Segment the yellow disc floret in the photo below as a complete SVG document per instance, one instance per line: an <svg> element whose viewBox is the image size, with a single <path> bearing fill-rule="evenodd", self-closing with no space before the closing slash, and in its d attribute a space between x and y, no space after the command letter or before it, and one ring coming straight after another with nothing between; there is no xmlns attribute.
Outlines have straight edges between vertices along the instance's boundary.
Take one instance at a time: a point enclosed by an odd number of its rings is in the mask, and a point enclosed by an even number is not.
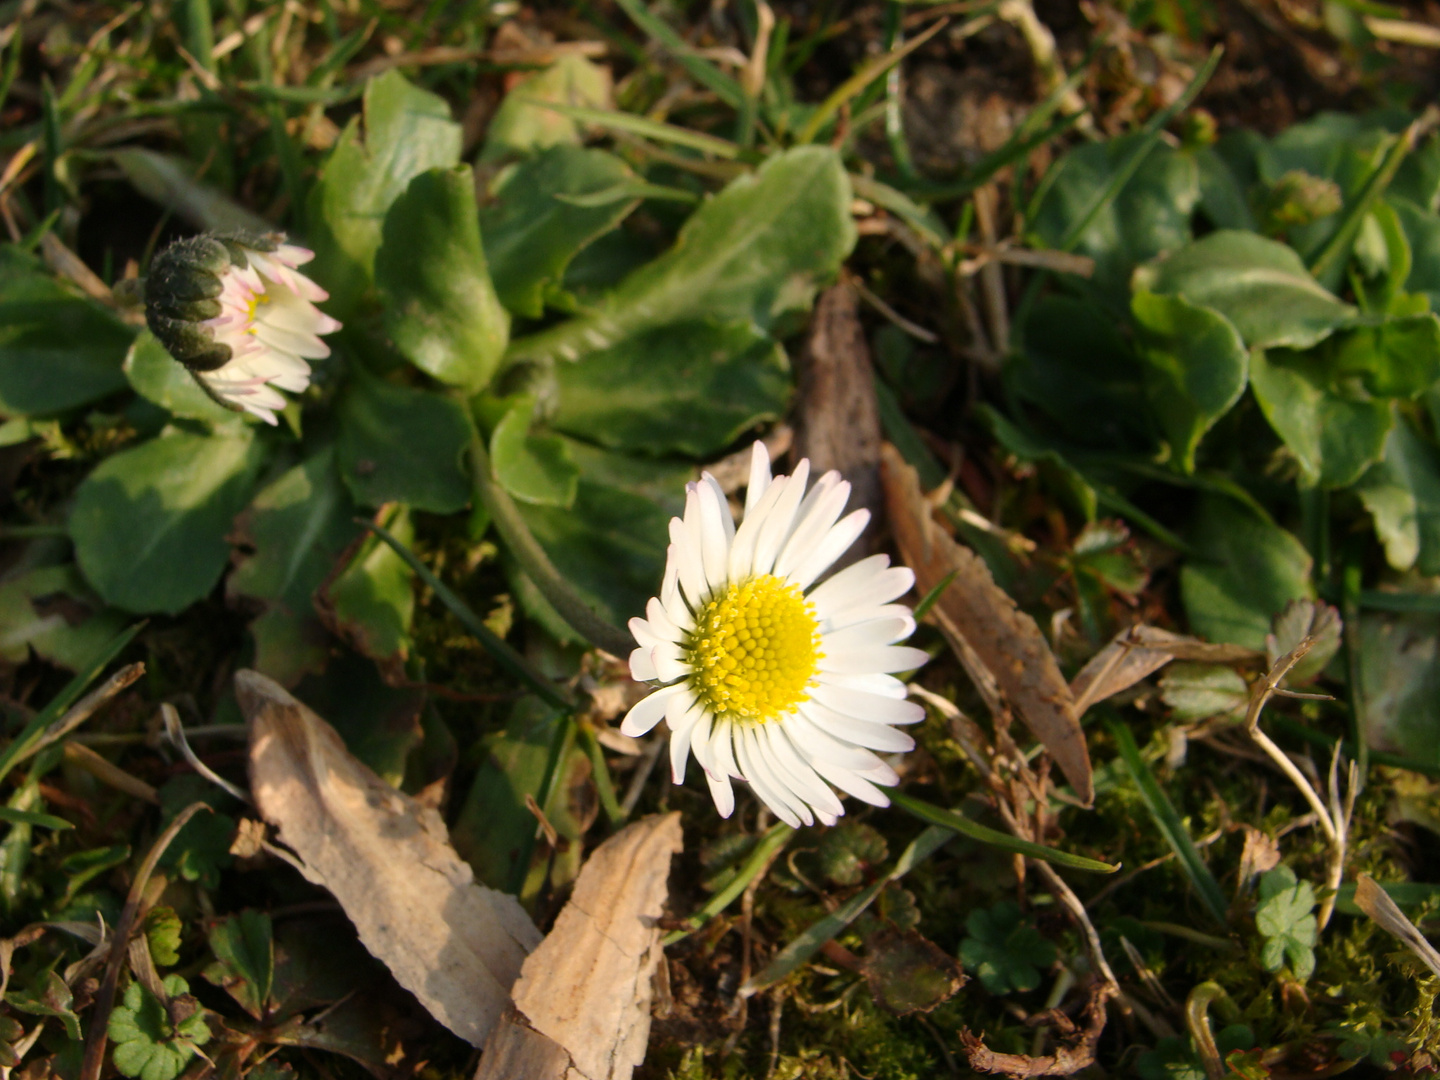
<svg viewBox="0 0 1440 1080"><path fill-rule="evenodd" d="M800 588L774 575L761 575L739 584L731 584L697 611L696 624L685 646L685 657L692 669L691 686L702 703L710 712L761 722L788 714L803 699L821 658L819 624L813 605L806 600Z"/></svg>

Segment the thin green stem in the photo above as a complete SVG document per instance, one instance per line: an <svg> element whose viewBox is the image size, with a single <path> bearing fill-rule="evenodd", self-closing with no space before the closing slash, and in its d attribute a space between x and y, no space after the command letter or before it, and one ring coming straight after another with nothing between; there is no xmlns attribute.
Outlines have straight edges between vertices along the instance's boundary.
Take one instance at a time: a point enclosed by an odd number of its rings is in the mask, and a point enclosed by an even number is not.
<svg viewBox="0 0 1440 1080"><path fill-rule="evenodd" d="M629 816L618 801L609 768L595 730L590 724L582 722L577 725L582 746L590 761L601 807L612 827L619 827Z"/></svg>
<svg viewBox="0 0 1440 1080"><path fill-rule="evenodd" d="M793 836L796 830L782 822L773 826L762 836L730 882L718 892L697 912L686 920L686 929L673 931L662 939L662 946L672 945L705 926L709 921L722 912L741 895L751 882L770 862L772 858Z"/></svg>

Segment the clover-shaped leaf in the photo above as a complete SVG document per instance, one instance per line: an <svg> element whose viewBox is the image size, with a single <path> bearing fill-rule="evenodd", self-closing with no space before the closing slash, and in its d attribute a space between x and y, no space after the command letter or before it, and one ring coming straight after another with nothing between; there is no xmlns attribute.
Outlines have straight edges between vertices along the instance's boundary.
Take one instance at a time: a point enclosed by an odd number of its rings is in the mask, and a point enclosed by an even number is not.
<svg viewBox="0 0 1440 1080"><path fill-rule="evenodd" d="M1057 957L1055 947L1032 926L1024 923L1018 904L1005 901L988 910L977 910L968 917L966 924L968 935L961 943L960 955L967 969L975 973L989 992L1000 995L1015 991L1022 992L1034 989L1040 982L1040 969L1049 967Z"/></svg>
<svg viewBox="0 0 1440 1080"><path fill-rule="evenodd" d="M168 1007L137 981L126 989L122 1005L115 1008L108 1022L108 1035L114 1046L113 1058L116 1068L122 1075L140 1080L175 1080L196 1051L212 1037L203 1012L189 992L188 984L180 976L172 975L163 980L164 989L171 998Z"/></svg>
<svg viewBox="0 0 1440 1080"><path fill-rule="evenodd" d="M1316 903L1314 889L1308 882L1298 881L1292 870L1282 866L1263 874L1259 881L1260 901L1256 909L1256 926L1265 940L1261 956L1262 963L1267 971L1278 972L1287 961L1295 977L1303 982L1313 973L1315 966L1314 946L1317 935L1317 920L1313 913Z"/></svg>
<svg viewBox="0 0 1440 1080"><path fill-rule="evenodd" d="M236 1001L257 1019L263 1016L272 991L275 962L271 920L267 914L249 908L217 924L210 930L209 941L217 960L205 969L204 976L208 981L227 990Z"/></svg>
<svg viewBox="0 0 1440 1080"><path fill-rule="evenodd" d="M886 841L874 828L861 823L847 822L827 831L819 845L818 856L821 870L830 881L841 886L852 886L860 883L866 870L884 861L888 852Z"/></svg>

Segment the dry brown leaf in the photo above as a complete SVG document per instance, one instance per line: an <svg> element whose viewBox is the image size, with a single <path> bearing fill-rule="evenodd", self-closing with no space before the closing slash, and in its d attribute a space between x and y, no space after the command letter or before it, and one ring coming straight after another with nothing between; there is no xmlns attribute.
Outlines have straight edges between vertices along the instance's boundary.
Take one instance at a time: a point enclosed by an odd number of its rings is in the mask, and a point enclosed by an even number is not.
<svg viewBox="0 0 1440 1080"><path fill-rule="evenodd" d="M1071 682L1070 689L1080 715L1087 708L1126 689L1174 659L1220 664L1232 664L1257 660L1261 654L1239 646L1211 643L1144 624L1140 624L1122 630L1084 666Z"/></svg>
<svg viewBox="0 0 1440 1080"><path fill-rule="evenodd" d="M596 849L582 869L573 894L543 942L525 962L514 992L514 1002L486 1048L475 1080L625 1080L644 1057L649 1036L652 981L662 957L657 921L663 912L672 855L683 849L679 813L673 813L632 823Z"/></svg>
<svg viewBox="0 0 1440 1080"><path fill-rule="evenodd" d="M1072 694L1047 643L1035 622L995 583L982 559L957 543L935 523L919 485L918 475L888 442L882 446L881 470L890 524L904 562L916 572L918 593L925 595L953 572L955 576L931 610L958 653L962 644L977 656L1031 732L1040 740L1086 805L1093 800L1093 776L1084 735L1074 712Z"/></svg>
<svg viewBox="0 0 1440 1080"><path fill-rule="evenodd" d="M1404 942L1435 975L1440 976L1440 954L1370 875L1362 873L1358 877L1354 900L1356 904L1383 929Z"/></svg>
<svg viewBox="0 0 1440 1080"><path fill-rule="evenodd" d="M440 815L390 787L348 752L335 730L271 679L247 669L236 674L237 698L249 724L251 789L261 816L278 829L279 839L300 857L297 866L307 879L330 890L356 927L360 940L444 1026L476 1046L482 1045L509 1002L510 990L528 953L542 937L514 897L474 884L471 868L455 853Z"/></svg>
<svg viewBox="0 0 1440 1080"><path fill-rule="evenodd" d="M871 512L871 522L862 536L835 564L838 569L873 552L879 528L882 494L879 473L881 431L870 350L858 314L858 298L855 288L843 282L826 290L816 303L807 341L797 360L797 406L795 418L795 456L810 458L814 475L837 469L853 486L847 509L868 508Z"/></svg>

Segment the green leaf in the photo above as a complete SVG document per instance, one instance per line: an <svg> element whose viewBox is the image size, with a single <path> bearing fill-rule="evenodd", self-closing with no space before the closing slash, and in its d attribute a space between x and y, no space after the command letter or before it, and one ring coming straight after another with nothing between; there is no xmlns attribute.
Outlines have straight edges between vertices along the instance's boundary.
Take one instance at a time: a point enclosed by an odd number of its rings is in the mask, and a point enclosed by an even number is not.
<svg viewBox="0 0 1440 1080"><path fill-rule="evenodd" d="M73 562L33 569L0 582L0 657L16 665L27 659L29 649L59 666L77 671L125 626L126 618L118 612L106 609L86 584Z"/></svg>
<svg viewBox="0 0 1440 1080"><path fill-rule="evenodd" d="M1018 397L1042 409L1066 439L1080 445L1107 449L1148 448L1155 442L1146 420L1147 410L1140 378L1142 369L1134 351L1120 333L1116 320L1094 303L1054 293L1035 302L1017 327L1018 347L1004 370L1005 385Z"/></svg>
<svg viewBox="0 0 1440 1080"><path fill-rule="evenodd" d="M862 969L874 1001L895 1016L929 1012L955 994L966 981L960 966L946 953L916 931L887 926L867 937Z"/></svg>
<svg viewBox="0 0 1440 1080"><path fill-rule="evenodd" d="M1198 499L1196 517L1188 540L1196 554L1181 570L1181 594L1192 631L1211 640L1262 650L1274 616L1292 600L1310 597L1311 556L1294 536L1234 500L1206 492Z"/></svg>
<svg viewBox="0 0 1440 1080"><path fill-rule="evenodd" d="M1213 310L1195 305L1179 296L1166 296L1140 291L1133 296L1132 304L1146 392L1152 409L1182 472L1194 471L1196 450L1203 435L1241 398L1248 380L1248 356L1238 332L1225 318Z"/></svg>
<svg viewBox="0 0 1440 1080"><path fill-rule="evenodd" d="M125 357L123 371L132 388L144 398L166 410L176 417L200 420L213 424L234 424L238 419L237 414L214 401L200 386L193 375L171 356L148 330L143 330L135 339Z"/></svg>
<svg viewBox="0 0 1440 1080"><path fill-rule="evenodd" d="M982 404L978 411L981 418L991 430L1002 448L1022 461L1036 464L1048 488L1060 495L1071 508L1082 515L1086 521L1094 520L1098 510L1097 493L1087 479L1068 462L1062 452L1047 442L1018 427L995 409Z"/></svg>
<svg viewBox="0 0 1440 1080"><path fill-rule="evenodd" d="M275 963L271 921L268 914L252 909L245 909L238 914L215 924L209 932L209 944L218 961L205 968L205 980L223 988L256 1019L262 1018L271 995Z"/></svg>
<svg viewBox="0 0 1440 1080"><path fill-rule="evenodd" d="M851 189L839 155L829 148L811 146L774 154L753 174L739 177L700 207L681 230L673 248L635 272L595 305L595 312L511 344L508 359L548 359L572 361L660 325L709 318L753 323L760 331L782 330L810 305L818 288L832 278L854 245L856 234L850 211Z"/></svg>
<svg viewBox="0 0 1440 1080"><path fill-rule="evenodd" d="M1336 335L1323 351L1333 378L1358 377L1368 392L1381 397L1414 398L1434 385L1440 376L1440 319L1434 313L1408 317L1392 318L1377 326L1363 327Z"/></svg>
<svg viewBox="0 0 1440 1080"><path fill-rule="evenodd" d="M1408 419L1398 416L1386 440L1384 456L1361 478L1356 490L1373 519L1376 531L1383 545L1388 563L1396 570L1407 570L1415 566L1424 576L1440 574L1440 455L1432 444L1418 433Z"/></svg>
<svg viewBox="0 0 1440 1080"><path fill-rule="evenodd" d="M490 441L490 452L494 475L509 493L522 502L538 505L568 508L573 505L577 492L580 470L570 455L566 442L558 437L530 433L530 425L537 401L532 395L522 395L516 398L494 429Z"/></svg>
<svg viewBox="0 0 1440 1080"><path fill-rule="evenodd" d="M509 332L509 314L502 308L490 278L478 223L473 172L468 166L431 169L415 177L386 213L382 244L375 256L375 276L384 304L384 326L399 350L415 365L438 380L474 393L487 387L503 355Z"/></svg>
<svg viewBox="0 0 1440 1080"><path fill-rule="evenodd" d="M221 872L232 864L233 858L229 850L236 827L234 819L223 813L202 811L188 821L164 852L158 865L163 868L174 868L185 881L196 882L207 891L219 886ZM207 780L194 773L182 773L163 784L158 791L163 823L167 824L187 807L198 800L213 806L232 800Z"/></svg>
<svg viewBox="0 0 1440 1080"><path fill-rule="evenodd" d="M15 824L22 824L58 830L66 830L74 827L72 823L62 818L41 812L17 809L6 806L0 806L0 821Z"/></svg>
<svg viewBox="0 0 1440 1080"><path fill-rule="evenodd" d="M462 138L460 126L451 121L449 107L443 99L411 84L394 70L370 80L364 92L364 137L358 116L344 129L310 194L308 216L316 258L307 272L331 292L330 312L343 320L348 319L373 281L374 263L387 211L415 177L428 169L454 166L459 160Z"/></svg>
<svg viewBox="0 0 1440 1080"><path fill-rule="evenodd" d="M580 131L576 121L555 111L543 108L535 102L549 102L584 107L607 108L611 97L611 77L608 69L575 55L564 55L550 66L521 80L514 85L489 123L479 162L487 163L513 157L525 157L560 144L580 144Z"/></svg>
<svg viewBox="0 0 1440 1080"><path fill-rule="evenodd" d="M413 573L388 546L372 533L359 546L348 565L322 590L316 601L330 629L396 676L401 675L412 645L411 629L414 611ZM413 530L407 509L400 505L388 511L381 522L407 545L413 542Z"/></svg>
<svg viewBox="0 0 1440 1080"><path fill-rule="evenodd" d="M0 247L0 415L50 415L88 404L126 386L122 360L136 332L106 308L69 290L46 272L41 263L15 246Z"/></svg>
<svg viewBox="0 0 1440 1080"><path fill-rule="evenodd" d="M485 756L450 835L458 852L472 865L479 880L496 888L510 888L517 879L517 864L535 831L535 818L526 808L525 795L538 799L558 725L567 723L562 712L529 695L516 702L504 731L485 740ZM589 788L590 766L583 752L571 741L566 739L557 775L544 805L546 816L559 834L570 841L575 857L566 869L571 876L577 871L581 836L595 817L596 808ZM539 883L535 880L525 891L531 892Z"/></svg>
<svg viewBox="0 0 1440 1080"><path fill-rule="evenodd" d="M1099 209L1071 250L1097 260L1092 283L1118 307L1126 302L1133 267L1164 252L1180 248L1192 239L1190 220L1200 197L1199 173L1191 156L1160 145L1152 149L1116 196ZM1144 135L1136 134L1097 143L1085 143L1060 157L1042 182L1040 201L1032 216L1032 227L1043 245L1057 249L1114 179Z"/></svg>
<svg viewBox="0 0 1440 1080"><path fill-rule="evenodd" d="M69 524L78 562L88 581L109 604L134 612L175 614L208 593L228 565L230 549L227 539L236 514L244 507L265 457L265 446L246 425L202 435L169 427L156 438L108 457L89 474L76 493Z"/></svg>
<svg viewBox="0 0 1440 1080"><path fill-rule="evenodd" d="M1256 348L1251 354L1251 385L1267 420L1299 462L1306 483L1327 488L1345 487L1356 481L1382 454L1393 421L1389 404L1383 400L1345 398L1333 391L1314 354L1281 349L1267 353Z"/></svg>
<svg viewBox="0 0 1440 1080"><path fill-rule="evenodd" d="M843 822L836 827L826 830L820 840L818 858L821 871L831 882L841 886L853 886L860 883L868 871L874 869L888 857L888 847L882 835L871 826L856 822Z"/></svg>
<svg viewBox="0 0 1440 1080"><path fill-rule="evenodd" d="M1282 866L1263 873L1259 881L1259 900L1255 914L1257 930L1266 939L1262 951L1262 964L1268 971L1277 972L1287 961L1296 978L1303 982L1313 974L1315 966L1314 946L1317 939L1317 919L1313 913L1316 905L1315 891L1309 882L1297 881L1294 871Z"/></svg>
<svg viewBox="0 0 1440 1080"><path fill-rule="evenodd" d="M1411 271L1403 285L1408 292L1426 294L1432 312L1440 313L1440 215L1391 192L1386 199L1396 214L1407 239L1411 254Z"/></svg>
<svg viewBox="0 0 1440 1080"><path fill-rule="evenodd" d="M1248 703L1249 689L1244 679L1232 668L1226 666L1187 662L1178 662L1168 665L1159 683L1161 699L1172 711L1174 719L1183 723L1190 723L1216 716L1232 714L1242 710Z"/></svg>
<svg viewBox="0 0 1440 1080"><path fill-rule="evenodd" d="M1418 762L1440 765L1440 745L1435 734L1440 731L1440 618L1432 614L1367 613L1362 614L1359 625L1361 711L1366 745L1376 750L1399 754Z"/></svg>
<svg viewBox="0 0 1440 1080"><path fill-rule="evenodd" d="M675 323L642 331L589 354L577 363L556 365L559 404L551 423L558 429L608 447L654 455L680 453L702 458L726 447L743 432L784 414L790 395L789 365L780 344L747 323L705 321Z"/></svg>
<svg viewBox="0 0 1440 1080"><path fill-rule="evenodd" d="M175 1004L186 1004L193 1011L176 1025L164 1005L139 982L132 982L126 989L122 1004L116 1007L109 1018L107 1033L114 1044L113 1063L122 1075L140 1080L175 1080L196 1053L196 1048L210 1040L211 1033L199 1004L189 994L188 984L177 974L163 979L163 985Z"/></svg>
<svg viewBox="0 0 1440 1080"><path fill-rule="evenodd" d="M1142 756L1128 727L1113 718L1106 725L1115 742L1125 769L1129 773L1154 824L1177 857L1191 887L1213 919L1222 926L1226 923L1226 901L1218 883L1196 847L1184 822Z"/></svg>
<svg viewBox="0 0 1440 1080"><path fill-rule="evenodd" d="M183 925L179 916L171 907L156 906L146 914L143 925L149 951L156 967L168 967L178 964Z"/></svg>
<svg viewBox="0 0 1440 1080"><path fill-rule="evenodd" d="M339 426L337 457L341 473L355 501L363 506L378 506L388 502L402 502L422 511L452 514L469 504L472 486L462 461L473 431L466 409L441 395L380 380L356 369L338 404Z"/></svg>
<svg viewBox="0 0 1440 1080"><path fill-rule="evenodd" d="M329 717L350 751L391 786L398 788L404 779L408 759L423 738L422 717L426 698L423 690L387 685L375 662L348 650L338 650L321 675L307 678L297 686L295 694L318 714Z"/></svg>
<svg viewBox="0 0 1440 1080"><path fill-rule="evenodd" d="M82 1037L79 1019L73 1009L74 1002L71 990L60 976L55 971L45 971L38 974L36 981L22 991L13 991L6 994L4 999L6 1004L26 1014L59 1019L69 1039L79 1041Z"/></svg>
<svg viewBox="0 0 1440 1080"><path fill-rule="evenodd" d="M1315 281L1296 252L1285 245L1249 232L1223 229L1194 242L1155 263L1140 268L1136 276L1136 287L1163 294L1175 293L1198 305L1215 309L1234 325L1248 346L1263 348L1278 346L1306 348L1326 338L1337 329L1354 324L1359 316L1355 308L1341 301Z"/></svg>
<svg viewBox="0 0 1440 1080"><path fill-rule="evenodd" d="M546 293L559 288L571 259L594 240L615 228L638 204L638 198L629 198L594 207L579 206L559 196L581 196L612 189L615 185L637 179L623 160L603 151L562 144L550 148L504 174L478 217L495 289L506 309L529 318L539 318L543 313Z"/></svg>
<svg viewBox="0 0 1440 1080"><path fill-rule="evenodd" d="M585 471L578 482L574 504L568 509L533 504L520 506L526 524L558 570L584 602L610 623L622 626L631 614L642 610L663 574L670 513L646 496L593 479ZM543 621L548 631L566 641L579 640L517 568L511 567L517 595L527 612Z"/></svg>
<svg viewBox="0 0 1440 1080"><path fill-rule="evenodd" d="M304 673L324 666L326 651L313 605L313 594L331 572L340 553L360 532L354 504L338 475L334 443L324 443L260 491L235 525L241 547L254 549L240 560L227 584L228 595L261 601L265 609L251 626L258 650L252 666L290 686Z"/></svg>
<svg viewBox="0 0 1440 1080"><path fill-rule="evenodd" d="M1055 962L1056 948L1033 927L1024 922L1020 908L1012 901L1004 901L992 908L973 911L966 919L967 936L961 943L959 954L967 970L976 974L991 994L1001 995L1035 989L1040 984L1041 972Z"/></svg>

